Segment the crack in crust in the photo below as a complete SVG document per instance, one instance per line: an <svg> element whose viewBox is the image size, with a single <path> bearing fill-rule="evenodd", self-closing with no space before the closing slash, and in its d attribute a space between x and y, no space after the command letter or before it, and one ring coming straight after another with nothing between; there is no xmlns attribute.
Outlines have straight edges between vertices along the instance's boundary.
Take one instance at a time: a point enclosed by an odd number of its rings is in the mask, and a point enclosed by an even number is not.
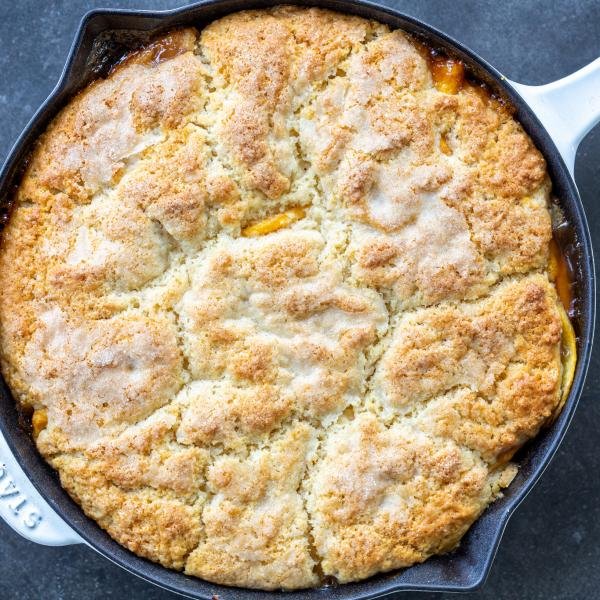
<svg viewBox="0 0 600 600"><path fill-rule="evenodd" d="M199 33L192 29L173 32L76 96L42 135L17 194L14 211L3 233L0 257L0 355L3 372L19 402L47 412L47 423L36 439L39 450L59 472L63 486L115 539L142 556L218 583L266 589L311 587L335 578L343 582L410 565L451 548L515 474L509 458L550 419L560 403L560 319L554 287L548 282L549 182L542 157L509 113L469 85L453 96L436 90L424 56L407 36L377 23L322 10L283 7L238 13L215 22ZM247 225L300 206L304 216L268 236L243 237Z"/></svg>

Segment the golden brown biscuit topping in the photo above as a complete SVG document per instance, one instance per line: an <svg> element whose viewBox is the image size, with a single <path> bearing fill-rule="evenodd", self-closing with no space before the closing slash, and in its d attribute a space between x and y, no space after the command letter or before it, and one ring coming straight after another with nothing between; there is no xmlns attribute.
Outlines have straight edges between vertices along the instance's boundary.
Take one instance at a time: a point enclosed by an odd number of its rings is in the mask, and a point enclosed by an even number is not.
<svg viewBox="0 0 600 600"><path fill-rule="evenodd" d="M284 7L229 15L203 29L174 31L121 62L105 80L95 82L72 100L41 137L16 196L15 208L1 237L0 347L3 372L19 402L33 410L32 429L40 452L58 470L63 486L110 535L139 555L216 583L266 589L310 587L332 577L343 583L412 564L454 548L466 530L516 473L509 457L559 411L575 367L574 336L553 286L558 266L549 266L550 184L543 158L509 112L464 78L462 64L445 58L429 59L412 39L381 24L322 10Z"/></svg>

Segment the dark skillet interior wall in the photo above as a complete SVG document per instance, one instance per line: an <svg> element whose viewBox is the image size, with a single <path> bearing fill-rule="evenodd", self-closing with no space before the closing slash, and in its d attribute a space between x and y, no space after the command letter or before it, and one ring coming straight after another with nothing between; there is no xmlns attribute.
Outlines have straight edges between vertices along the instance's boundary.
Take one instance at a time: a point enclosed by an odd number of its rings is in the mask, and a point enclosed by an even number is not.
<svg viewBox="0 0 600 600"><path fill-rule="evenodd" d="M575 417L563 445L542 480L510 522L485 590L461 597L496 600L600 598L600 548L597 541L600 536L600 457L596 442L600 424L600 404L596 401L600 385L600 349L593 356L586 387ZM561 1L461 1L429 0L425 2L381 0L386 4L430 23L469 46L511 79L534 85L559 78L600 56L600 4L599 0ZM168 9L182 4L176 0L53 0L49 2L0 0L0 162L4 159L16 137L56 82L81 14L94 7ZM27 543L0 521L0 597L7 600L88 600L138 598L162 600L177 598L132 577L83 547L49 549ZM595 129L584 142L577 157L576 177L587 213L593 238L600 240L600 131ZM445 598L441 595L418 594L415 599Z"/></svg>

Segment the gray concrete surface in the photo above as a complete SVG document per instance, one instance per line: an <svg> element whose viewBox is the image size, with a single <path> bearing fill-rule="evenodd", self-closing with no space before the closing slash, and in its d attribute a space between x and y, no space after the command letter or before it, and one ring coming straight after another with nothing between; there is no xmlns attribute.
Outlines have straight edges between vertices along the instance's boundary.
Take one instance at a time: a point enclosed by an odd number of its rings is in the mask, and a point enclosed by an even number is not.
<svg viewBox="0 0 600 600"><path fill-rule="evenodd" d="M600 455L598 444L600 428L600 350L597 345L581 404L563 445L546 474L510 522L488 582L481 591L464 597L485 600L600 599ZM562 76L600 56L600 0L477 1L473 0L388 1L382 2L429 22L470 46L512 79L536 85ZM82 13L94 7L171 8L181 4L181 0L22 0L18 2L0 0L0 161L4 158L17 135L55 84ZM7 600L86 600L142 598L146 600L165 600L177 597L137 579L84 547L43 548L24 541L0 522L0 598ZM596 128L582 144L577 160L576 175L594 237L600 240L600 128ZM403 598L444 598L433 594L403 594Z"/></svg>

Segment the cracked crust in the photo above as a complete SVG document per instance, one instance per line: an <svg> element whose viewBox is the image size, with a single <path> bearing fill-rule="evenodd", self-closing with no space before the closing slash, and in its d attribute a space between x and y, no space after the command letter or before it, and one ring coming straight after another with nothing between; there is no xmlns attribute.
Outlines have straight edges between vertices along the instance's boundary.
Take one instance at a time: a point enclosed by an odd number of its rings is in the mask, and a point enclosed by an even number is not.
<svg viewBox="0 0 600 600"><path fill-rule="evenodd" d="M542 156L505 108L466 82L454 95L438 90L423 52L405 35L377 23L322 10L282 7L229 15L203 29L174 31L131 57L75 97L41 137L18 190L11 219L3 231L0 258L0 347L2 370L18 402L37 411L35 438L40 451L58 471L64 487L111 536L139 555L216 583L266 589L294 589L319 585L326 577L345 582L413 564L454 548L465 531L514 476L511 454L539 431L561 405L561 315L548 271L550 185Z"/></svg>

